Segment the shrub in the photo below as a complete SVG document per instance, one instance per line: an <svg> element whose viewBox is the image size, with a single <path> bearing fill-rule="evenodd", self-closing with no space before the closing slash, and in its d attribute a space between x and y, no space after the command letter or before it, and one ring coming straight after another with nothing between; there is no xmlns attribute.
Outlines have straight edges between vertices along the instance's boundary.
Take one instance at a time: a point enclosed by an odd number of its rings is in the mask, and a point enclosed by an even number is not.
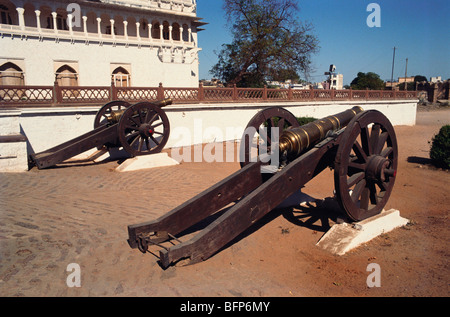
<svg viewBox="0 0 450 317"><path fill-rule="evenodd" d="M301 126L313 121L317 120L316 118L308 117L296 117L297 120L300 125Z"/></svg>
<svg viewBox="0 0 450 317"><path fill-rule="evenodd" d="M316 118L308 117L296 117L297 121L299 124L301 126L313 121L317 120ZM279 119L278 117L275 117L273 120L275 126L277 126ZM285 129L289 126L287 125L289 124L285 123L284 128ZM264 126L266 127L268 126L267 122L264 122Z"/></svg>
<svg viewBox="0 0 450 317"><path fill-rule="evenodd" d="M432 140L432 144L430 152L430 158L434 161L437 166L444 168L450 168L450 125L445 125L441 127L441 128L438 134L434 136Z"/></svg>

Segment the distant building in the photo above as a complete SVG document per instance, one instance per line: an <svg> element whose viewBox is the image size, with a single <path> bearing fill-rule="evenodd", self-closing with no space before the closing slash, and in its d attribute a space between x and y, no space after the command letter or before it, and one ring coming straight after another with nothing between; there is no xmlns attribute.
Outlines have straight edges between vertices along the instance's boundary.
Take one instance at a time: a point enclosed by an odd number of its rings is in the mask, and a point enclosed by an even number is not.
<svg viewBox="0 0 450 317"><path fill-rule="evenodd" d="M437 76L435 77L431 77L430 80L431 83L435 83L440 82L442 81L441 76Z"/></svg>
<svg viewBox="0 0 450 317"><path fill-rule="evenodd" d="M336 74L336 66L333 64L331 64L328 71L323 74L329 76L327 80L327 81L322 84L323 89L335 89L342 90L343 88L343 75L341 74Z"/></svg>
<svg viewBox="0 0 450 317"><path fill-rule="evenodd" d="M323 83L315 83L311 86L315 89L327 89L327 87L323 85L327 84L329 83L325 82Z"/></svg>
<svg viewBox="0 0 450 317"><path fill-rule="evenodd" d="M99 86L110 85L112 81L117 86L157 86L160 82L169 87L198 87L198 33L204 24L196 15L196 0L59 0L20 0L16 1L0 0L0 84L33 85L52 85L55 81L64 86Z"/></svg>
<svg viewBox="0 0 450 317"><path fill-rule="evenodd" d="M414 82L414 77L398 77L398 81L393 82L387 81L385 83L385 87L387 88L398 87L396 86L406 83L404 82L409 83Z"/></svg>
<svg viewBox="0 0 450 317"><path fill-rule="evenodd" d="M200 80L200 83L205 87L224 87L224 85L221 80L220 80L216 78L212 78L211 80Z"/></svg>
<svg viewBox="0 0 450 317"><path fill-rule="evenodd" d="M298 84L291 84L290 87L292 89L298 89L303 90L310 89L310 88L309 84L300 83Z"/></svg>
<svg viewBox="0 0 450 317"><path fill-rule="evenodd" d="M414 77L399 77L398 79L398 83L405 83L414 82Z"/></svg>
<svg viewBox="0 0 450 317"><path fill-rule="evenodd" d="M342 90L343 88L343 74L336 74L330 76L330 89Z"/></svg>
<svg viewBox="0 0 450 317"><path fill-rule="evenodd" d="M292 80L286 80L285 82L275 81L268 81L267 84L272 87L275 87L283 89L288 89L291 85Z"/></svg>

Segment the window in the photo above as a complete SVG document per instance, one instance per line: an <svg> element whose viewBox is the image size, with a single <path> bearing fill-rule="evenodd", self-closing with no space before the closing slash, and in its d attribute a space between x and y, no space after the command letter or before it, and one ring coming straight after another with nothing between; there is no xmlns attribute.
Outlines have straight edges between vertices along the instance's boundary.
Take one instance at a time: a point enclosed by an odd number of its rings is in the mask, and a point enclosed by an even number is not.
<svg viewBox="0 0 450 317"><path fill-rule="evenodd" d="M57 14L56 22L56 26L58 30L68 30L67 22L66 18L64 18L59 14ZM46 28L49 29L54 29L54 23L53 18L54 17L50 16L48 17L47 18L47 23Z"/></svg>
<svg viewBox="0 0 450 317"><path fill-rule="evenodd" d="M165 40L169 40L169 24L166 20L164 23L163 21L163 39Z"/></svg>
<svg viewBox="0 0 450 317"><path fill-rule="evenodd" d="M130 85L130 75L128 71L122 67L117 67L112 73L112 82L113 80L115 86L118 87L129 87Z"/></svg>
<svg viewBox="0 0 450 317"><path fill-rule="evenodd" d="M172 35L172 39L175 41L180 41L180 25L176 23L173 24Z"/></svg>
<svg viewBox="0 0 450 317"><path fill-rule="evenodd" d="M152 38L156 39L160 39L160 23L158 22L153 22L152 31Z"/></svg>
<svg viewBox="0 0 450 317"><path fill-rule="evenodd" d="M183 41L185 42L189 42L189 29L188 25L184 24L183 27L183 32L182 37L183 35Z"/></svg>
<svg viewBox="0 0 450 317"><path fill-rule="evenodd" d="M148 22L146 20L142 20L142 19L138 22L140 22L140 26L138 35L141 37L147 37L148 35ZM152 36L150 33L150 37Z"/></svg>
<svg viewBox="0 0 450 317"><path fill-rule="evenodd" d="M63 65L56 71L55 78L59 86L78 86L78 75L75 70L71 67L67 65Z"/></svg>
<svg viewBox="0 0 450 317"><path fill-rule="evenodd" d="M7 24L12 25L12 20L10 15L9 10L6 6L0 4L0 23L3 24Z"/></svg>
<svg viewBox="0 0 450 317"><path fill-rule="evenodd" d="M21 68L16 65L16 64L9 62L8 62L0 66L0 85L24 85L24 74Z"/></svg>

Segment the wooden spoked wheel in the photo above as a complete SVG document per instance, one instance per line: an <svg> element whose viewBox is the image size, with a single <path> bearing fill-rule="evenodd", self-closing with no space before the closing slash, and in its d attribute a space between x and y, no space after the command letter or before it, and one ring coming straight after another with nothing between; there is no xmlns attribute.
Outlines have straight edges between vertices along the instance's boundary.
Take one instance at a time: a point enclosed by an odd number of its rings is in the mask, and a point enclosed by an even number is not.
<svg viewBox="0 0 450 317"><path fill-rule="evenodd" d="M117 111L125 109L129 107L131 105L127 102L123 101L116 100L118 101L112 101L106 104L100 108L96 115L94 122L94 129L98 128L100 126L105 125L109 123L108 119L113 111Z"/></svg>
<svg viewBox="0 0 450 317"><path fill-rule="evenodd" d="M272 128L278 129L278 137L281 135L282 131L289 127L298 127L299 124L295 116L289 111L279 107L271 107L260 111L250 120L245 130L241 140L240 149L240 164L242 168L250 162L257 162L260 158L260 147L263 145L266 149L265 153L270 153L271 146L273 142L278 142L278 140L272 140ZM267 165L271 162L262 160L263 164Z"/></svg>
<svg viewBox="0 0 450 317"><path fill-rule="evenodd" d="M352 220L359 221L380 213L386 204L392 191L396 176L398 160L398 150L395 132L390 122L381 112L370 110L361 113L354 117L344 131L336 154L334 175L337 198L342 208Z"/></svg>
<svg viewBox="0 0 450 317"><path fill-rule="evenodd" d="M149 102L143 102L130 106L123 114L118 125L118 134L120 143L123 147L130 155L135 156L146 155L161 152L168 140L170 131L169 121L164 111L158 106Z"/></svg>

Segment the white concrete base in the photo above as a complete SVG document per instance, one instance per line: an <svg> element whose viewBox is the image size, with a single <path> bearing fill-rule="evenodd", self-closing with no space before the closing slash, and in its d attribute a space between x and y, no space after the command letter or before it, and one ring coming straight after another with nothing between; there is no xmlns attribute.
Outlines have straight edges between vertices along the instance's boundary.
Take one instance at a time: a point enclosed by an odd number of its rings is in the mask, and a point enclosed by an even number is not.
<svg viewBox="0 0 450 317"><path fill-rule="evenodd" d="M368 219L356 223L348 224L350 223L334 224L329 231L320 239L316 245L336 255L343 255L349 251L365 243L382 234L403 226L407 224L409 220L400 216L400 212L394 209L390 209Z"/></svg>
<svg viewBox="0 0 450 317"><path fill-rule="evenodd" d="M24 172L28 171L27 151L27 147L26 142L14 142L10 143L0 143L0 172Z"/></svg>
<svg viewBox="0 0 450 317"><path fill-rule="evenodd" d="M0 110L0 137L18 137L18 139L14 141L10 140L5 142L0 142L0 172L23 172L28 171L28 166L27 143L25 138L21 130L20 122L21 110L15 109L7 109L3 110Z"/></svg>
<svg viewBox="0 0 450 317"><path fill-rule="evenodd" d="M178 165L179 163L175 160L169 157L167 153L158 153L155 154L140 156L128 159L118 166L115 170L119 172L125 172L134 171L151 168L169 166Z"/></svg>

